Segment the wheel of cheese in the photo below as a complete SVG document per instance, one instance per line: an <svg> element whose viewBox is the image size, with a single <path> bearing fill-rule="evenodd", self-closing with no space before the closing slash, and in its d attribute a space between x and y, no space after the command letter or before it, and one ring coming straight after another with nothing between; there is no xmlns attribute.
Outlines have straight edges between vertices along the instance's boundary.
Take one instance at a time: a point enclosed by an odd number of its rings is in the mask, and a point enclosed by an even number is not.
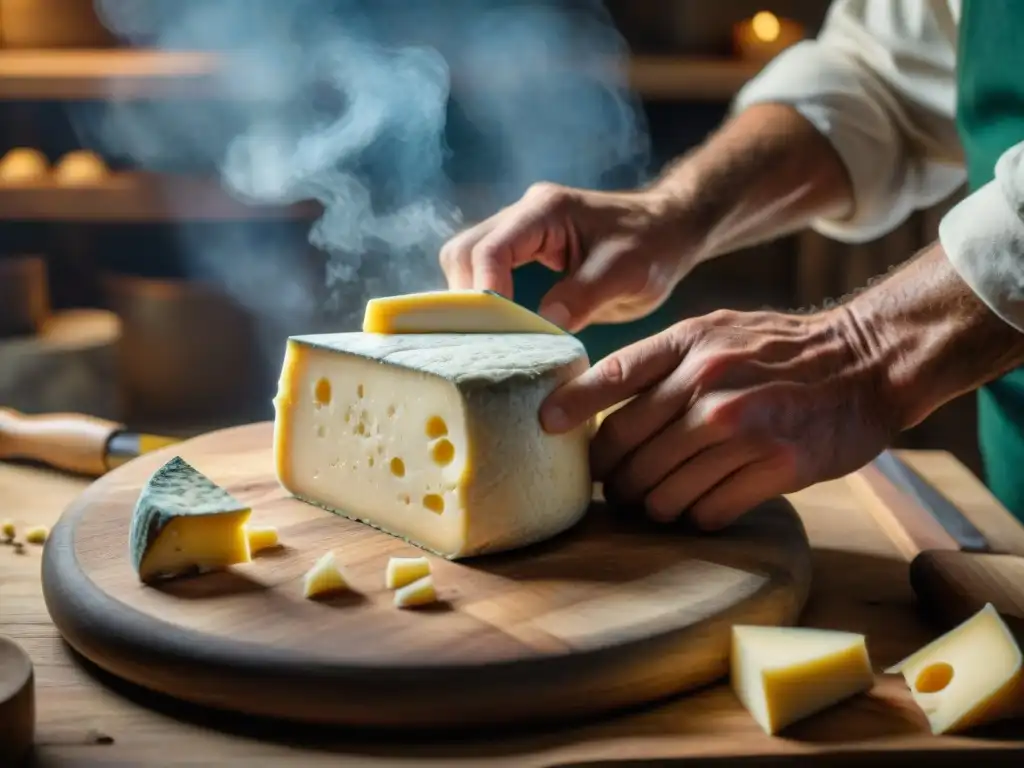
<svg viewBox="0 0 1024 768"><path fill-rule="evenodd" d="M41 181L45 179L49 169L49 162L46 156L36 148L13 148L0 159L0 183L15 184Z"/></svg>
<svg viewBox="0 0 1024 768"><path fill-rule="evenodd" d="M35 724L35 705L33 665L27 653L10 638L0 635L0 765L9 766L20 765L28 755L33 743Z"/></svg>
<svg viewBox="0 0 1024 768"><path fill-rule="evenodd" d="M64 155L54 168L53 175L56 182L64 186L87 185L96 184L104 180L108 175L109 171L103 159L95 153L89 150L75 150Z"/></svg>

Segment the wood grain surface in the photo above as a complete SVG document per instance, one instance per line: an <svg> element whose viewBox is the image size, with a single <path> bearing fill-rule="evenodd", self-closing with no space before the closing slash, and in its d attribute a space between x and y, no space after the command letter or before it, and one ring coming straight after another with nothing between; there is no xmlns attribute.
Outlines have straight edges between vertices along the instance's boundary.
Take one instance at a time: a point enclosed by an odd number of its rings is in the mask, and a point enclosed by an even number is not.
<svg viewBox="0 0 1024 768"><path fill-rule="evenodd" d="M33 765L144 766L327 766L349 768L481 766L504 768L548 768L552 766L721 765L798 766L905 765L922 758L931 766L1021 765L1024 760L1024 735L1016 722L961 736L932 736L900 677L880 673L932 639L942 630L929 622L915 604L908 580L908 564L844 479L822 483L788 497L802 519L811 541L814 572L811 595L800 622L808 626L865 632L877 677L876 688L769 737L760 730L725 684L712 685L618 715L584 723L508 731L485 729L459 736L376 733L367 730L291 725L189 705L127 684L87 662L62 641L45 608L40 580L41 548L29 544L18 554L10 547L0 547L0 632L10 636L30 654L36 669L37 726ZM89 481L41 467L0 462L0 509L23 531L33 525L53 526L62 510L85 490ZM899 454L970 516L991 540L1008 539L1022 530L978 480L948 452L922 451Z"/></svg>
<svg viewBox="0 0 1024 768"><path fill-rule="evenodd" d="M659 526L596 502L584 522L566 534L525 550L457 563L430 556L440 603L422 610L397 610L383 580L388 557L424 554L405 541L291 498L273 477L271 423L262 423L212 433L137 459L101 478L66 512L46 546L43 573L44 596L57 626L72 645L102 668L145 687L194 702L247 713L312 722L375 726L462 727L579 717L656 699L708 683L726 674L732 623L794 624L811 586L810 551L803 524L783 499L754 511L723 535L701 536L685 526ZM133 504L151 472L177 453L253 508L252 524L277 526L283 546L229 571L141 586L128 561L128 530ZM353 590L327 602L305 600L301 590L303 573L328 549L334 550Z"/></svg>

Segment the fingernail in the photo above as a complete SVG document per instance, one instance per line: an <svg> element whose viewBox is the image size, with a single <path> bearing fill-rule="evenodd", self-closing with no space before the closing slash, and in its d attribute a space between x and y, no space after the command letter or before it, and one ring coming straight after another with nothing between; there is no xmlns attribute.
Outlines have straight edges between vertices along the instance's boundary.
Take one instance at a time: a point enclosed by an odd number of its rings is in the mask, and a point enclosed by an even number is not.
<svg viewBox="0 0 1024 768"><path fill-rule="evenodd" d="M542 425L547 432L562 432L567 430L570 426L568 416L562 408L555 406L543 409L541 416Z"/></svg>
<svg viewBox="0 0 1024 768"><path fill-rule="evenodd" d="M572 318L567 307L561 303L554 303L540 310L539 314L548 321L562 328L566 328Z"/></svg>

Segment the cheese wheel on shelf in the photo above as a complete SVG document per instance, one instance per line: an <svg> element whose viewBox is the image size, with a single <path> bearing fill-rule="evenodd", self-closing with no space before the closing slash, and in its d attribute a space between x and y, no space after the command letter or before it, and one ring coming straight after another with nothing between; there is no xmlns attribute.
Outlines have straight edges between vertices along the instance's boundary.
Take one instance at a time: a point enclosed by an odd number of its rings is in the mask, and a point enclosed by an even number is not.
<svg viewBox="0 0 1024 768"><path fill-rule="evenodd" d="M546 434L539 421L539 405L557 386L587 369L589 362L583 345L569 334L402 334L343 333L295 337L289 339L275 404L274 448L277 477L285 489L300 499L373 526L450 559L513 549L549 538L576 524L593 498L588 453L592 425L585 424L566 434Z"/></svg>

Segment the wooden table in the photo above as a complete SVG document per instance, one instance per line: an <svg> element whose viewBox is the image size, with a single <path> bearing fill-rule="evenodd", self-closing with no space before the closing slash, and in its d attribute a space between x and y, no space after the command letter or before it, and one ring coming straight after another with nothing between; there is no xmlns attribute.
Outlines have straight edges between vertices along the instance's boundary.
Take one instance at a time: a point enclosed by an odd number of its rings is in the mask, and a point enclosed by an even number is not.
<svg viewBox="0 0 1024 768"><path fill-rule="evenodd" d="M672 765L706 764L715 757L759 765L777 765L812 756L815 764L906 764L907 750L928 752L929 765L1021 765L1024 760L1024 726L1012 722L969 737L931 737L921 714L913 707L901 677L879 675L875 690L794 726L784 737L769 738L758 729L724 684L638 712L598 722L539 733L485 734L471 740L437 739L416 744L395 734L374 740L365 733L345 736L272 725L254 724L161 700L106 678L72 655L49 620L39 585L40 548L29 545L21 556L10 547L0 547L0 634L10 635L27 650L36 664L37 690L36 765L215 765L448 766L459 765L520 766L641 765L645 758L675 758ZM815 551L815 581L803 624L865 632L876 672L905 656L937 634L918 614L907 580L907 563L876 526L845 479L813 487L790 497L806 523ZM0 464L0 518L11 517L20 525L54 523L65 505L84 489L86 481L37 468ZM965 511L1005 525L1007 514L970 472L945 452L916 452L903 455Z"/></svg>

